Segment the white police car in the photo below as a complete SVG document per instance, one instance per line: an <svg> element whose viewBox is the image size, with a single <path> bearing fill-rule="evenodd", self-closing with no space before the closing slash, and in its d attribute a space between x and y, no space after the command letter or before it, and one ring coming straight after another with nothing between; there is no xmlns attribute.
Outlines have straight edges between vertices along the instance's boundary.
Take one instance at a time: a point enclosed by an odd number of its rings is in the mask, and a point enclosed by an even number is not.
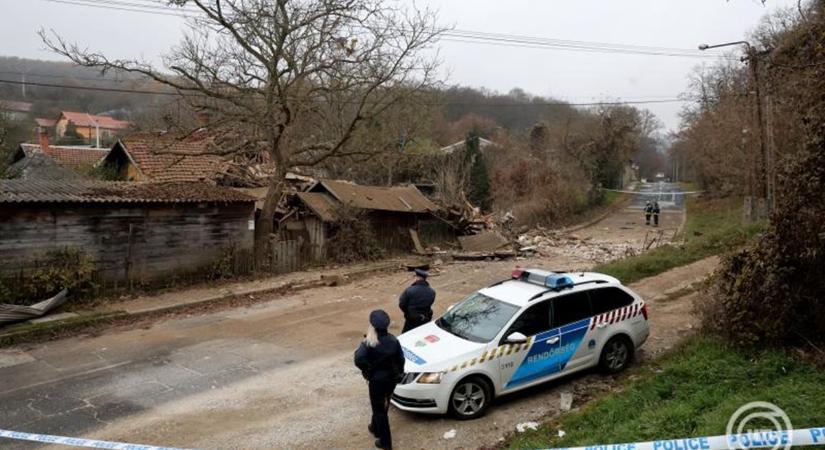
<svg viewBox="0 0 825 450"><path fill-rule="evenodd" d="M473 419L483 414L494 397L513 392L590 367L599 366L611 374L627 368L635 351L648 337L647 309L643 300L613 277L596 273L558 273L534 269L518 270L509 279L479 290L449 309L441 318L399 336L406 359L404 378L394 391L391 402L402 410L441 414L449 412L459 419Z"/></svg>

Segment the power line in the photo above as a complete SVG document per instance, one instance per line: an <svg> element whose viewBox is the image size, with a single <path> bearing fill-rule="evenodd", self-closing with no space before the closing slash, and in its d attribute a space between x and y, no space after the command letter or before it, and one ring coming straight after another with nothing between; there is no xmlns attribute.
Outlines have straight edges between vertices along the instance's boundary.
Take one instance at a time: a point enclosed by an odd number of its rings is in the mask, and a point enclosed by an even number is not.
<svg viewBox="0 0 825 450"><path fill-rule="evenodd" d="M455 29L444 32L442 40L446 42L460 42L474 44L490 44L530 48L616 54L632 54L656 56L686 57L697 58L718 58L718 55L701 53L693 49L647 46L631 44L620 44L600 42L556 39L519 35L475 31ZM71 5L132 12L183 17L198 17L201 11L189 8L182 8L174 9L151 0L44 0L47 1ZM143 1L146 3L133 3L136 1Z"/></svg>
<svg viewBox="0 0 825 450"><path fill-rule="evenodd" d="M524 108L538 106L600 106L625 105L671 103L679 103L688 102L694 100L683 98L669 98L667 99L612 101L590 102L575 103L562 101L548 102L514 103L485 103L451 102L421 103L430 106L446 106L451 105L470 106L493 107L519 107ZM136 89L126 89L86 86L74 86L49 83L27 82L12 80L0 80L0 83L41 87L70 89L124 93L148 95L163 95L197 97L202 97L206 94L194 93L170 92L159 92Z"/></svg>
<svg viewBox="0 0 825 450"><path fill-rule="evenodd" d="M39 78L46 78L67 79L91 81L102 82L120 83L135 82L139 82L142 80L136 79L117 79L97 77L91 77L77 76L69 74L62 75L58 74L46 74L27 72L5 71L0 71L0 74L5 75L12 75Z"/></svg>

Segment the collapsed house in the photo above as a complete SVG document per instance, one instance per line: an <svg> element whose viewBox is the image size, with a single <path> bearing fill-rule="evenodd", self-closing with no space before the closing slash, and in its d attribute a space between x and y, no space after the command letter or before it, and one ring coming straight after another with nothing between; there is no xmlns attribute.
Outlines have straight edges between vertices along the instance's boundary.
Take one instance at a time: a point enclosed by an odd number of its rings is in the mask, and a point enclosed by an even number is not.
<svg viewBox="0 0 825 450"><path fill-rule="evenodd" d="M289 203L291 207L279 220L278 234L281 241L301 242L303 249L313 261L322 261L326 256L330 239L340 221L347 219L346 215L358 214L360 218L368 222L381 246L388 251L407 252L416 249L415 239L425 242L436 242L455 238L451 227L433 215L439 208L414 186L383 187L358 185L350 182L330 180L321 180L307 191L296 193Z"/></svg>

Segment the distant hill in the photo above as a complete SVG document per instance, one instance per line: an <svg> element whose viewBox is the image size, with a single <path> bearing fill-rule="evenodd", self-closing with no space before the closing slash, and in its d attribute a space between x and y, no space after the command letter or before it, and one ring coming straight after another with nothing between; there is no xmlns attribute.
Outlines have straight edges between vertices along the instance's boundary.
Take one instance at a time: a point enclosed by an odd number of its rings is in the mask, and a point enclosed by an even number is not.
<svg viewBox="0 0 825 450"><path fill-rule="evenodd" d="M76 89L71 87L89 87L111 89L162 91L158 84L132 74L110 72L105 75L94 69L75 66L69 63L0 56L0 100L23 101L33 103L32 116L56 118L61 110L68 110L108 115L120 119L131 120L154 108L161 108L169 96ZM46 87L42 84L64 86L68 87ZM8 80L14 83L3 83Z"/></svg>

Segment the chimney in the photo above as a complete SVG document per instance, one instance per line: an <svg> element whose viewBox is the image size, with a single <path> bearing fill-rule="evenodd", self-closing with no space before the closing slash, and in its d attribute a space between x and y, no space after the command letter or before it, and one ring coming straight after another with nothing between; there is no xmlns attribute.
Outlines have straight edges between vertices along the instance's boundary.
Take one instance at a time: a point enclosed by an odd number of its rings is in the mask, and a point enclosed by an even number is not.
<svg viewBox="0 0 825 450"><path fill-rule="evenodd" d="M41 149L43 152L47 152L49 149L49 140L48 133L45 128L41 127L39 130L39 142Z"/></svg>

